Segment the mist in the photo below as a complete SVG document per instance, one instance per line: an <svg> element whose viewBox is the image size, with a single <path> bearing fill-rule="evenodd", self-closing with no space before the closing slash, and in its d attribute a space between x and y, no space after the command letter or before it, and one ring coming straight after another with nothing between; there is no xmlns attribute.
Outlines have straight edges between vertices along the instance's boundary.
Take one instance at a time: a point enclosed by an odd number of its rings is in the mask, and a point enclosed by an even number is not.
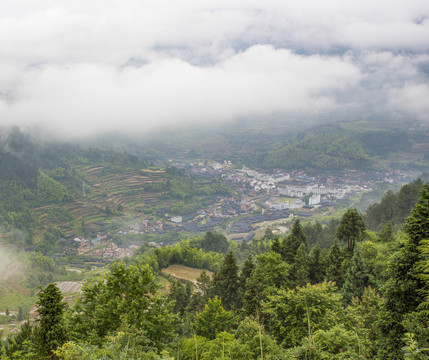
<svg viewBox="0 0 429 360"><path fill-rule="evenodd" d="M238 118L269 118L275 115L287 121L301 121L310 115L325 117L343 113L366 114L376 112L388 113L393 118L429 121L429 71L429 3L425 1L363 1L353 4L337 0L314 2L271 1L263 2L189 1L183 4L168 0L151 3L135 1L76 1L72 3L49 0L36 2L28 0L17 3L3 2L0 6L0 115L2 125L17 125L23 128L47 129L55 137L72 139L108 132L144 133L150 130L187 124L227 123Z"/></svg>

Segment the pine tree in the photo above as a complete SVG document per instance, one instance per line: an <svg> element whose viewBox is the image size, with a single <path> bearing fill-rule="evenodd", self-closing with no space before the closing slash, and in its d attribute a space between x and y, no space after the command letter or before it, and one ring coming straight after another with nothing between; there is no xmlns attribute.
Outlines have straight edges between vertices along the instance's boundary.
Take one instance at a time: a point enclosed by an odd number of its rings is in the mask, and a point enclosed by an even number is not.
<svg viewBox="0 0 429 360"><path fill-rule="evenodd" d="M281 246L278 237L276 236L273 240L271 244L271 251L281 254Z"/></svg>
<svg viewBox="0 0 429 360"><path fill-rule="evenodd" d="M296 219L292 227L292 231L290 235L285 238L282 244L282 256L284 260L290 264L292 264L296 255L297 251L301 244L304 244L307 248L307 243L306 238L303 232L299 219Z"/></svg>
<svg viewBox="0 0 429 360"><path fill-rule="evenodd" d="M341 288L343 284L343 276L342 265L343 257L339 246L336 240L331 247L328 253L327 259L327 263L326 280L335 282L338 288Z"/></svg>
<svg viewBox="0 0 429 360"><path fill-rule="evenodd" d="M19 307L17 320L20 321L24 320L23 310L22 307Z"/></svg>
<svg viewBox="0 0 429 360"><path fill-rule="evenodd" d="M361 216L356 209L349 209L343 216L337 229L336 235L339 240L344 242L347 244L347 248L350 254L352 254L356 242L363 239L365 229L365 225Z"/></svg>
<svg viewBox="0 0 429 360"><path fill-rule="evenodd" d="M239 289L240 297L242 297L245 291L246 283L248 278L249 279L250 278L255 269L255 266L252 259L252 258L250 254L244 263L238 279L239 281Z"/></svg>
<svg viewBox="0 0 429 360"><path fill-rule="evenodd" d="M394 239L393 226L391 222L392 221L388 221L382 228L378 236L379 236L380 241L384 243L390 242Z"/></svg>
<svg viewBox="0 0 429 360"><path fill-rule="evenodd" d="M52 357L52 351L61 346L66 340L66 334L64 322L64 312L66 305L63 301L63 296L61 292L55 284L49 284L46 288L41 290L38 294L38 299L36 304L39 317L36 321L38 325L36 329L36 348L40 355L48 357Z"/></svg>
<svg viewBox="0 0 429 360"><path fill-rule="evenodd" d="M322 252L319 246L317 245L313 247L313 248L310 255L310 275L309 273L310 280L312 284L321 283L323 280L325 276L325 271L326 271L323 259Z"/></svg>
<svg viewBox="0 0 429 360"><path fill-rule="evenodd" d="M292 270L295 281L295 285L301 287L306 285L309 281L309 276L310 272L309 265L309 259L305 245L302 243L298 249L296 255L294 259L293 269Z"/></svg>
<svg viewBox="0 0 429 360"><path fill-rule="evenodd" d="M418 273L418 263L421 257L418 247L424 239L429 239L429 185L424 185L422 191L420 198L412 211L411 215L407 218L404 226L404 230L410 239L403 244L390 265L391 279L386 285L386 289L384 294L386 301L385 310L381 317L380 326L382 334L379 345L379 356L383 358L397 358L403 345L403 338L405 331L402 322L406 314L415 311L423 301L423 295L422 291L425 287Z"/></svg>
<svg viewBox="0 0 429 360"><path fill-rule="evenodd" d="M246 284L245 290L243 298L243 308L246 314L250 316L256 316L260 312L263 288L262 284L255 272L254 272L251 277L247 279Z"/></svg>
<svg viewBox="0 0 429 360"><path fill-rule="evenodd" d="M239 294L238 270L235 258L231 250L226 256L223 263L219 273L219 286L218 288L219 294L226 310L229 310L237 307L238 298Z"/></svg>
<svg viewBox="0 0 429 360"><path fill-rule="evenodd" d="M350 265L347 270L346 274L344 278L344 283L341 291L343 295L343 300L346 304L350 304L353 297L361 297L365 289L369 284L368 270L362 258L360 251L357 246L354 250Z"/></svg>

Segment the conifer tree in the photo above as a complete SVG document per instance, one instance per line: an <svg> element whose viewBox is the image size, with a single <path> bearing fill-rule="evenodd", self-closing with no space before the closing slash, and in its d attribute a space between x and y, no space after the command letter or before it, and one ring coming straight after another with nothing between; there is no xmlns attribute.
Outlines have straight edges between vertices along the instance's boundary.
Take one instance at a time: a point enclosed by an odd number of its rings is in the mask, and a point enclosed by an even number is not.
<svg viewBox="0 0 429 360"><path fill-rule="evenodd" d="M310 272L309 277L312 284L314 284L322 282L325 276L325 268L321 248L317 245L313 247L313 248L310 255Z"/></svg>
<svg viewBox="0 0 429 360"><path fill-rule="evenodd" d="M381 242L386 243L392 241L394 237L393 228L391 221L388 221L382 228L378 236Z"/></svg>
<svg viewBox="0 0 429 360"><path fill-rule="evenodd" d="M20 321L24 320L23 310L22 307L19 307L17 320Z"/></svg>
<svg viewBox="0 0 429 360"><path fill-rule="evenodd" d="M278 238L279 237L275 236L271 244L271 251L281 254L281 246Z"/></svg>
<svg viewBox="0 0 429 360"><path fill-rule="evenodd" d="M378 355L382 358L393 359L399 357L401 348L404 345L403 340L405 330L403 326L403 320L405 315L416 310L423 300L423 294L424 284L418 274L418 269L417 265L421 255L418 248L422 241L429 238L429 185L424 185L422 191L420 198L412 211L411 215L407 218L404 226L404 230L410 239L403 244L391 263L390 267L391 277L390 281L386 285L384 295L386 299L386 303L380 324L381 331L382 335L378 345L379 350Z"/></svg>
<svg viewBox="0 0 429 360"><path fill-rule="evenodd" d="M36 347L40 355L48 357L53 357L52 351L56 349L66 341L66 332L64 322L64 312L66 305L63 301L63 296L61 292L55 284L49 284L46 288L41 290L38 294L38 299L36 304L39 317L36 321L38 325L36 329Z"/></svg>
<svg viewBox="0 0 429 360"><path fill-rule="evenodd" d="M360 250L357 246L354 250L350 265L347 270L341 292L342 292L343 298L344 303L349 304L351 303L353 297L361 297L365 289L369 284L368 270L361 256Z"/></svg>
<svg viewBox="0 0 429 360"><path fill-rule="evenodd" d="M260 280L254 271L251 277L247 279L246 284L245 290L243 298L243 308L246 314L250 316L256 316L259 312L261 308L261 304L263 288Z"/></svg>
<svg viewBox="0 0 429 360"><path fill-rule="evenodd" d="M283 259L290 264L293 264L298 249L301 244L304 244L306 248L307 246L306 238L303 232L299 219L298 219L293 223L291 234L284 239L282 245L282 255Z"/></svg>
<svg viewBox="0 0 429 360"><path fill-rule="evenodd" d="M294 276L296 286L305 286L309 281L309 276L310 272L309 265L309 259L306 248L303 242L298 249L295 257L292 271Z"/></svg>
<svg viewBox="0 0 429 360"><path fill-rule="evenodd" d="M237 307L238 295L239 290L238 273L238 269L235 258L231 250L225 257L224 261L221 268L219 272L218 287L219 294L226 311Z"/></svg>
<svg viewBox="0 0 429 360"><path fill-rule="evenodd" d="M339 240L344 242L347 244L347 248L350 254L352 254L356 242L363 239L365 229L365 225L361 216L356 209L349 209L343 216L337 229L336 235Z"/></svg>
<svg viewBox="0 0 429 360"><path fill-rule="evenodd" d="M254 271L255 267L254 263L253 263L251 255L250 254L244 263L238 279L239 281L239 292L237 308L242 306L242 300L244 296L246 289L246 283L247 281L251 276Z"/></svg>
<svg viewBox="0 0 429 360"><path fill-rule="evenodd" d="M341 288L343 284L343 278L342 265L343 257L339 246L336 240L331 247L328 253L327 259L327 263L326 280L335 282L338 288Z"/></svg>

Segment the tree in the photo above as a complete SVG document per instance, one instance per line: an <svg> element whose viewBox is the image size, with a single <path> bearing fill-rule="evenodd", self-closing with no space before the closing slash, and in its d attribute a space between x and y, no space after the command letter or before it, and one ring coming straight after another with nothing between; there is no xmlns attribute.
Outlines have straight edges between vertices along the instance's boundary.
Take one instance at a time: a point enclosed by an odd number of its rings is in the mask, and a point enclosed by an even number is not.
<svg viewBox="0 0 429 360"><path fill-rule="evenodd" d="M352 297L361 297L365 289L369 284L368 270L361 256L360 250L357 246L354 250L350 265L347 270L346 274L344 278L344 283L342 287L341 291L343 295L344 302L347 304L351 303Z"/></svg>
<svg viewBox="0 0 429 360"><path fill-rule="evenodd" d="M246 284L247 280L251 277L255 269L255 266L252 260L252 258L250 254L244 263L243 266L238 278L239 286L238 307L241 307L243 298L246 290Z"/></svg>
<svg viewBox="0 0 429 360"><path fill-rule="evenodd" d="M307 246L306 238L303 232L299 219L298 219L293 223L291 234L285 238L282 244L282 251L283 259L290 264L292 264L294 260L297 251L300 245L304 244L306 248Z"/></svg>
<svg viewBox="0 0 429 360"><path fill-rule="evenodd" d="M238 272L238 268L236 264L236 260L231 250L226 256L223 263L218 275L218 282L217 287L219 295L223 302L225 309L229 310L235 308L237 308L239 292Z"/></svg>
<svg viewBox="0 0 429 360"><path fill-rule="evenodd" d="M126 328L140 336L139 343L144 344L150 343L150 349L159 349L171 339L176 318L171 312L173 304L167 301L165 297L158 293L155 278L148 265L135 264L127 267L124 262L111 264L110 272L84 285L82 297L77 303L70 321L75 332L74 337L84 339L87 343L100 344L108 334L116 331L122 327Z"/></svg>
<svg viewBox="0 0 429 360"><path fill-rule="evenodd" d="M380 241L385 243L390 242L394 239L393 226L391 221L388 221L382 228L378 235L380 240Z"/></svg>
<svg viewBox="0 0 429 360"><path fill-rule="evenodd" d="M19 307L18 313L17 320L20 321L24 320L23 310L22 307Z"/></svg>
<svg viewBox="0 0 429 360"><path fill-rule="evenodd" d="M380 327L382 334L378 345L380 357L390 358L394 358L399 356L401 349L404 345L403 339L405 331L403 324L404 316L417 310L418 306L424 301L424 294L425 284L421 278L418 265L421 258L421 253L419 247L424 239L429 239L429 185L425 184L423 187L421 195L414 207L411 214L406 220L404 227L404 231L408 236L408 240L402 244L399 250L392 259L390 263L390 278L385 287L384 295L386 299L385 311L381 315Z"/></svg>
<svg viewBox="0 0 429 360"><path fill-rule="evenodd" d="M276 235L273 240L271 244L271 251L281 254L282 252L281 246L280 243L279 239Z"/></svg>
<svg viewBox="0 0 429 360"><path fill-rule="evenodd" d="M173 312L183 315L184 311L190 300L191 292L189 288L190 284L188 281L186 289L178 280L172 282L172 284L169 290L168 299L174 302Z"/></svg>
<svg viewBox="0 0 429 360"><path fill-rule="evenodd" d="M250 316L256 316L259 314L261 306L263 287L258 276L254 272L251 277L247 279L244 293L242 301L243 303L243 308L246 314Z"/></svg>
<svg viewBox="0 0 429 360"><path fill-rule="evenodd" d="M7 315L5 316L9 316L10 315L9 308L6 308L5 314Z"/></svg>
<svg viewBox="0 0 429 360"><path fill-rule="evenodd" d="M347 248L350 254L352 254L356 242L363 239L365 229L365 225L361 216L356 209L350 209L343 215L337 230L336 236L339 240L344 242L347 244Z"/></svg>
<svg viewBox="0 0 429 360"><path fill-rule="evenodd" d="M327 259L327 263L326 280L335 282L338 288L341 288L343 284L343 272L342 268L343 256L340 249L337 240L331 247L328 253Z"/></svg>
<svg viewBox="0 0 429 360"><path fill-rule="evenodd" d="M212 288L212 283L209 277L205 271L202 271L200 275L196 280L196 291L194 291L190 298L189 304L188 305L187 310L193 312L202 310L207 303L209 299Z"/></svg>
<svg viewBox="0 0 429 360"><path fill-rule="evenodd" d="M295 286L303 286L309 282L310 268L309 269L310 264L309 259L306 248L303 242L298 249L293 264L292 271L295 281Z"/></svg>
<svg viewBox="0 0 429 360"><path fill-rule="evenodd" d="M315 246L314 246L310 254L310 273L309 275L311 283L313 284L322 282L325 276L325 260L321 250L319 246L317 245Z"/></svg>
<svg viewBox="0 0 429 360"><path fill-rule="evenodd" d="M275 295L269 296L269 300L263 304L263 312L267 326L271 333L279 343L286 347L291 347L299 345L304 337L308 335L309 331L314 332L319 329L326 330L339 323L344 318L344 311L341 304L341 294L338 293L334 283L330 282L322 282L324 283L313 285L308 285L291 290L279 289Z"/></svg>
<svg viewBox="0 0 429 360"><path fill-rule="evenodd" d="M61 292L55 284L49 284L46 288L41 290L38 294L38 299L36 303L37 311L40 317L35 321L38 325L36 329L35 340L36 338L36 347L39 354L48 357L53 357L52 351L63 345L66 340L66 332L64 322L64 313L66 305L63 301L63 296Z"/></svg>
<svg viewBox="0 0 429 360"><path fill-rule="evenodd" d="M215 233L210 231L208 231L205 235L201 242L201 246L204 251L209 252L207 251L212 251L222 253L226 253L226 250L227 252L229 246L228 241L224 235Z"/></svg>
<svg viewBox="0 0 429 360"><path fill-rule="evenodd" d="M261 255L257 259L257 265L255 271L257 277L260 282L264 286L265 292L270 292L277 288L279 289L288 287L292 285L291 272L292 272L291 267L293 267L284 261L283 262L281 255L271 251L270 251Z"/></svg>
<svg viewBox="0 0 429 360"><path fill-rule="evenodd" d="M196 334L204 337L208 339L213 339L221 332L230 330L232 326L233 320L233 315L231 311L227 311L222 307L221 300L216 296L215 298L211 299L205 307L203 311L197 313L194 324L193 324Z"/></svg>

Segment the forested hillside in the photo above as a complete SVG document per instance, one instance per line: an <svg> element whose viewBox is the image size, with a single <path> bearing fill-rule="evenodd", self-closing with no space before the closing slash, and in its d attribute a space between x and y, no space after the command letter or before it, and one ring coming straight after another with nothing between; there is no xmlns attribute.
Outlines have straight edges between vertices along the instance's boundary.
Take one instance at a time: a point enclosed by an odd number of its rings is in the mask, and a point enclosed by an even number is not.
<svg viewBox="0 0 429 360"><path fill-rule="evenodd" d="M264 238L239 245L227 241L223 236L209 233L203 238L191 239L172 246L157 249L142 247L128 261L113 263L107 273L86 283L80 298L66 310L61 300L62 295L54 285L47 286L37 295L39 318L34 324L24 323L19 334L9 336L3 345L3 359L52 357L62 359L263 359L423 359L425 348L429 346L428 295L429 185L417 180L393 195L396 201L393 209L410 208L410 212L397 232L398 217L389 218L389 209L383 205L392 195L388 193L379 205L374 205L363 215L354 209L347 210L338 221L332 221L327 225L295 221L290 232L284 236L274 236L268 232ZM173 263L215 272L211 278L203 271L195 283L180 282L160 271ZM374 208L386 222L370 222ZM167 280L170 284L167 291L159 286Z"/></svg>
<svg viewBox="0 0 429 360"><path fill-rule="evenodd" d="M134 151L155 162L180 157L192 159L196 158L221 160L228 159L238 164L268 169L279 168L290 170L295 169L326 171L352 169L390 168L423 171L428 167L428 144L427 129L415 127L411 124L397 123L380 119L330 122L312 125L308 122L288 124L264 119L264 122L250 121L238 121L227 126L214 126L184 127L173 132L152 133L141 140L119 138L109 140L117 142L130 151ZM108 140L104 139L99 143L103 144ZM143 141L147 146L139 146Z"/></svg>

